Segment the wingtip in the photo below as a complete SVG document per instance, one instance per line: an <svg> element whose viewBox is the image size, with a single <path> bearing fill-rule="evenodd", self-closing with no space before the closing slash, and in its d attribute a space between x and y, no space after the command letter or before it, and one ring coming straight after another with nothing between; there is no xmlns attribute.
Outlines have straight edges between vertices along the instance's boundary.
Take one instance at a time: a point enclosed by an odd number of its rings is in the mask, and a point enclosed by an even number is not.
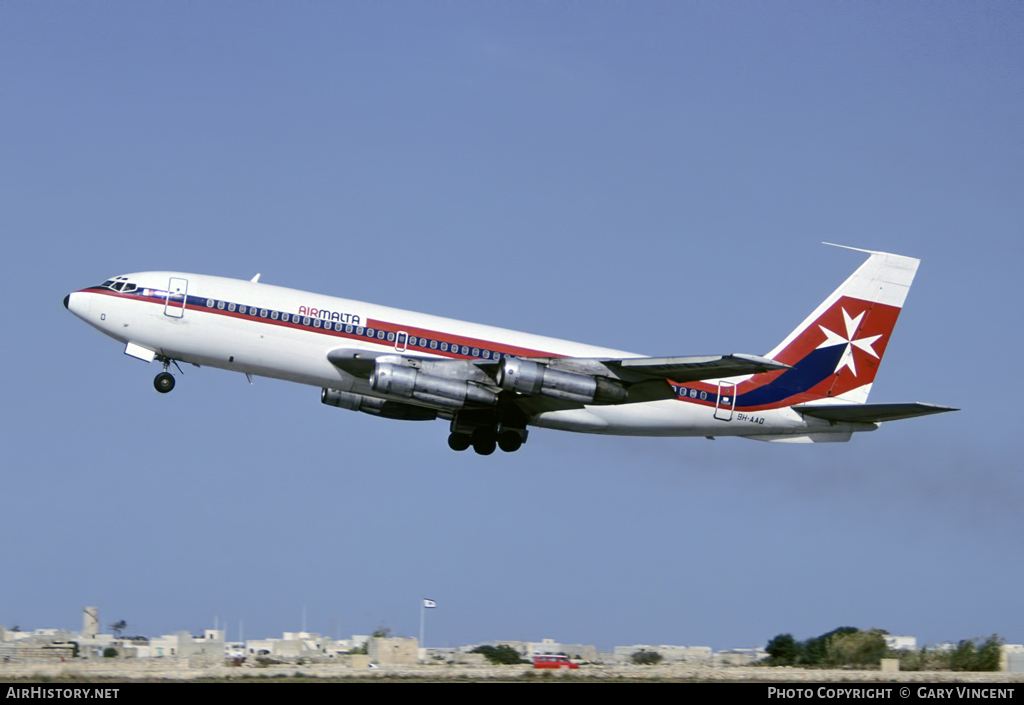
<svg viewBox="0 0 1024 705"><path fill-rule="evenodd" d="M887 254L885 253L859 248L834 243L824 242L823 240L822 244L839 248L862 252L874 255L877 254Z"/></svg>

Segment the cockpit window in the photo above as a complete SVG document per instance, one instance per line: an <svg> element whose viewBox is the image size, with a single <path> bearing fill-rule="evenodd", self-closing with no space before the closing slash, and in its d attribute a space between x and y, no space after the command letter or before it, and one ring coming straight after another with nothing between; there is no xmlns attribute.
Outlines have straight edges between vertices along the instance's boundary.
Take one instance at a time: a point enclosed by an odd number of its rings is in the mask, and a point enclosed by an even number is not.
<svg viewBox="0 0 1024 705"><path fill-rule="evenodd" d="M105 281L99 286L102 288L106 288L113 291L124 292L131 292L136 290L137 286L133 283L127 281L126 277L117 277Z"/></svg>

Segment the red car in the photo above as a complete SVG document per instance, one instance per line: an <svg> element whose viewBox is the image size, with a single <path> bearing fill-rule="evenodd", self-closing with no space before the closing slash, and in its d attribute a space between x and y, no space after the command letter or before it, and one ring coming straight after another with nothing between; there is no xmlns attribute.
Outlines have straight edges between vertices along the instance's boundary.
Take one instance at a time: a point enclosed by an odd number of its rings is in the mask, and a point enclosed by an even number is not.
<svg viewBox="0 0 1024 705"><path fill-rule="evenodd" d="M570 661L568 657L563 655L544 654L535 656L533 664L535 669L560 669L564 670L573 669L578 669L579 665Z"/></svg>

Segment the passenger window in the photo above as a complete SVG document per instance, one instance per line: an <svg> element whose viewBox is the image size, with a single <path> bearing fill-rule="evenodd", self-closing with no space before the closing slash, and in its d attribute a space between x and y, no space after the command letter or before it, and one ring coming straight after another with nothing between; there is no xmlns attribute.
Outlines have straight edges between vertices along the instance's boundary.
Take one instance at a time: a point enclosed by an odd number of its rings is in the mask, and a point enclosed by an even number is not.
<svg viewBox="0 0 1024 705"><path fill-rule="evenodd" d="M387 335L387 340L392 343L395 339L395 333L393 332L388 332Z"/></svg>
<svg viewBox="0 0 1024 705"><path fill-rule="evenodd" d="M215 303L213 299L207 299L206 304L207 308L213 308L214 304Z"/></svg>
<svg viewBox="0 0 1024 705"><path fill-rule="evenodd" d="M355 329L357 335L362 336L364 333L365 329L361 326L360 326Z"/></svg>
<svg viewBox="0 0 1024 705"><path fill-rule="evenodd" d="M480 350L477 348L473 348L472 351L472 355L475 357L479 357Z"/></svg>
<svg viewBox="0 0 1024 705"><path fill-rule="evenodd" d="M261 318L266 318L268 313L268 311L264 309L261 309L259 314Z"/></svg>
<svg viewBox="0 0 1024 705"><path fill-rule="evenodd" d="M428 346L432 349L437 349L439 343L435 340L431 340Z"/></svg>
<svg viewBox="0 0 1024 705"><path fill-rule="evenodd" d="M234 303L230 303L228 306L228 310L233 313L236 309L236 305Z"/></svg>
<svg viewBox="0 0 1024 705"><path fill-rule="evenodd" d="M446 342L442 342L441 345L441 350L447 352L448 350L448 345Z"/></svg>
<svg viewBox="0 0 1024 705"><path fill-rule="evenodd" d="M351 334L353 331L353 326L351 325L346 325L345 328L345 332Z"/></svg>
<svg viewBox="0 0 1024 705"><path fill-rule="evenodd" d="M302 320L302 324L308 326L310 323L310 318L308 317L303 317Z"/></svg>
<svg viewBox="0 0 1024 705"><path fill-rule="evenodd" d="M339 322L334 324L334 330L338 332L341 332L343 328L343 325Z"/></svg>
<svg viewBox="0 0 1024 705"><path fill-rule="evenodd" d="M247 307L245 306L240 306L239 308L239 312L243 314L245 314L247 311Z"/></svg>
<svg viewBox="0 0 1024 705"><path fill-rule="evenodd" d="M314 327L319 328L322 326L321 321L318 317L317 319L313 319L313 321Z"/></svg>
<svg viewBox="0 0 1024 705"><path fill-rule="evenodd" d="M385 332L381 330L377 332L377 338L383 340L385 336Z"/></svg>
<svg viewBox="0 0 1024 705"><path fill-rule="evenodd" d="M279 312L275 311L272 311L270 316L272 320L277 320L279 316Z"/></svg>
<svg viewBox="0 0 1024 705"><path fill-rule="evenodd" d="M462 346L462 353L463 355L467 355L469 354L469 350L468 346Z"/></svg>
<svg viewBox="0 0 1024 705"><path fill-rule="evenodd" d="M281 318L282 321L287 322L291 319L288 313L282 313Z"/></svg>
<svg viewBox="0 0 1024 705"><path fill-rule="evenodd" d="M222 311L225 307L225 302L221 301L217 301L217 308Z"/></svg>

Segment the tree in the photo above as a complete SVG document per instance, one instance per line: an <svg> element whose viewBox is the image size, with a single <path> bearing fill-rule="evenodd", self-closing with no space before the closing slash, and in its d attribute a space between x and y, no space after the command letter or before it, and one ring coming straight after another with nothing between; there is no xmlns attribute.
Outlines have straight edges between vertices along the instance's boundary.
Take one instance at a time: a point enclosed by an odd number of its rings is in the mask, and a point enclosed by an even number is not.
<svg viewBox="0 0 1024 705"><path fill-rule="evenodd" d="M482 645L470 651L470 653L480 653L487 659L489 663L497 665L511 665L525 663L518 651L508 645L490 646L492 645Z"/></svg>
<svg viewBox="0 0 1024 705"><path fill-rule="evenodd" d="M641 650L633 653L630 657L631 662L636 665L655 665L661 662L664 658L661 654L655 651L647 651L641 648Z"/></svg>
<svg viewBox="0 0 1024 705"><path fill-rule="evenodd" d="M852 634L857 634L859 630L853 627L841 627L827 633L804 642L800 661L801 665L822 666L829 664L829 645L835 638Z"/></svg>
<svg viewBox="0 0 1024 705"><path fill-rule="evenodd" d="M864 632L852 627L841 627L822 635L798 643L791 634L780 634L770 641L766 648L769 655L768 664L772 666L801 665L806 666L865 665L879 663L886 649L882 630Z"/></svg>
<svg viewBox="0 0 1024 705"><path fill-rule="evenodd" d="M127 628L127 624L125 620L119 620L119 621L112 623L109 627L115 636L119 637L122 632Z"/></svg>
<svg viewBox="0 0 1024 705"><path fill-rule="evenodd" d="M974 640L961 640L952 654L950 666L951 670L958 671L998 671L1001 652L1002 641L996 634L986 639L981 646L977 647Z"/></svg>
<svg viewBox="0 0 1024 705"><path fill-rule="evenodd" d="M879 665L887 650L887 646L883 634L877 630L872 630L867 632L859 631L853 633L839 634L834 635L828 640L826 664L834 666L840 666L851 665L856 666Z"/></svg>
<svg viewBox="0 0 1024 705"><path fill-rule="evenodd" d="M796 663L800 657L801 653L800 646L791 634L780 634L771 640L766 647L766 651L769 655L769 660L772 665L792 665Z"/></svg>
<svg viewBox="0 0 1024 705"><path fill-rule="evenodd" d="M992 635L977 649L977 657L975 662L976 670L981 671L999 671L1003 640L997 635Z"/></svg>

